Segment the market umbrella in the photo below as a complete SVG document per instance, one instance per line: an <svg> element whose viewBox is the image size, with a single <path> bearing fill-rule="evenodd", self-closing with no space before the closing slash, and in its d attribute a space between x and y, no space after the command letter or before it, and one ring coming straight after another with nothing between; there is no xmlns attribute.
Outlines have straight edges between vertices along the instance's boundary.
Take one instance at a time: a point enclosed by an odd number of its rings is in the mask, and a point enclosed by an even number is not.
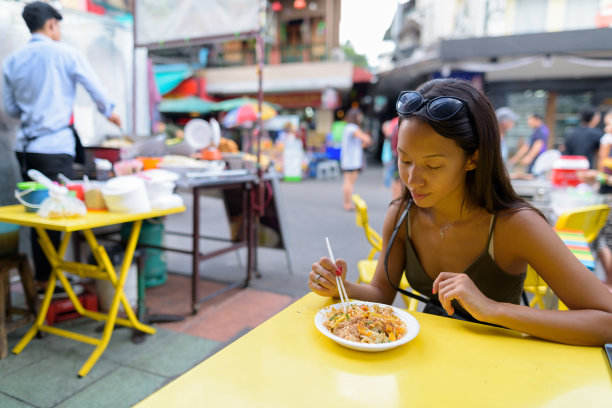
<svg viewBox="0 0 612 408"><path fill-rule="evenodd" d="M159 106L159 111L163 113L186 113L197 112L201 114L206 114L215 110L216 102L210 102L196 96L190 96L192 97L167 99L163 99Z"/></svg>
<svg viewBox="0 0 612 408"><path fill-rule="evenodd" d="M257 120L259 110L257 104L245 104L228 111L221 123L227 128L246 125L250 125ZM261 116L262 120L267 120L277 115L277 111L269 105L262 105L262 109Z"/></svg>
<svg viewBox="0 0 612 408"><path fill-rule="evenodd" d="M259 100L255 99L246 97L237 98L231 99L226 100L215 103L214 110L221 111L230 111L236 108L246 105L252 105L257 106ZM279 106L263 101L262 104L264 107L268 107L274 109L279 109Z"/></svg>

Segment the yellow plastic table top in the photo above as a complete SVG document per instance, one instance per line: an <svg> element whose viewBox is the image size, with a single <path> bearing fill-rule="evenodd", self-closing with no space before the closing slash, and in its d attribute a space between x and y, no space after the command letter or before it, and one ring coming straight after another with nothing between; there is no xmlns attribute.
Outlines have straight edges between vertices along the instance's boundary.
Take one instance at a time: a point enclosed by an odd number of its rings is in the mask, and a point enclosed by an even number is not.
<svg viewBox="0 0 612 408"><path fill-rule="evenodd" d="M539 340L514 331L413 312L420 324L420 332L412 341L393 350L375 353L355 351L342 347L320 333L313 324L316 312L332 302L315 294L310 293L205 361L142 401L137 408L156 407L386 407L612 407L612 374L602 348L570 346Z"/></svg>
<svg viewBox="0 0 612 408"><path fill-rule="evenodd" d="M168 209L160 210L153 210L149 212L128 214L126 213L116 213L105 211L89 211L84 217L50 219L40 217L36 213L26 212L24 206L20 205L13 205L0 207L0 222L12 223L30 227L38 227L50 230L72 232L77 231L110 225L118 224L162 216L172 214L184 212L185 206Z"/></svg>

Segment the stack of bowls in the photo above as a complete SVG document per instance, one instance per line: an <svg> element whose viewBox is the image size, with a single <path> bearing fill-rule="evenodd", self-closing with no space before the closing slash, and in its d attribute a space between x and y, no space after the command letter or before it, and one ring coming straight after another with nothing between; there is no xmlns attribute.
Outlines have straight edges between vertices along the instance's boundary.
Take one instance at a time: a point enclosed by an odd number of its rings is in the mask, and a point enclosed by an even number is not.
<svg viewBox="0 0 612 408"><path fill-rule="evenodd" d="M108 180L102 189L102 193L107 209L112 212L125 213L138 213L151 211L151 206L145 185L145 181L141 177L129 175L131 176L120 176Z"/></svg>

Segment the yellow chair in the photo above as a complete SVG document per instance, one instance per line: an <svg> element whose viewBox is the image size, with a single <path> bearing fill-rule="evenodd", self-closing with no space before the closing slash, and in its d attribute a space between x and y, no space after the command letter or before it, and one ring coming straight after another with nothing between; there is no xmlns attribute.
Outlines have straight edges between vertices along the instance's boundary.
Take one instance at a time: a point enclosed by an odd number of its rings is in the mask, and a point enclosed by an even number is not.
<svg viewBox="0 0 612 408"><path fill-rule="evenodd" d="M523 288L525 292L530 292L533 296L529 304L530 308L536 305L541 309L546 309L545 305L542 298L548 293L550 289L546 283L529 264L528 266L527 273ZM568 310L567 306L560 300L558 300L558 310Z"/></svg>
<svg viewBox="0 0 612 408"><path fill-rule="evenodd" d="M542 309L546 309L542 298L548 293L549 288L542 278L538 275L534 269L529 265L528 267L523 289L526 292L530 292L533 296L529 304L530 307L537 305Z"/></svg>
<svg viewBox="0 0 612 408"><path fill-rule="evenodd" d="M357 266L359 274L357 283L369 283L372 279L376 270L378 260L373 258L382 250L382 238L369 224L368 218L367 205L363 199L358 194L353 194L352 199L356 208L356 225L364 229L368 242L373 246L367 258L368 259L358 261ZM405 295L402 295L408 311L417 311L418 301ZM400 284L400 289L408 290L410 287L404 275L403 274Z"/></svg>
<svg viewBox="0 0 612 408"><path fill-rule="evenodd" d="M556 221L555 228L559 230L575 230L582 231L588 243L593 242L597 237L600 231L606 223L608 215L610 211L610 206L606 204L597 204L578 208L562 213Z"/></svg>
<svg viewBox="0 0 612 408"><path fill-rule="evenodd" d="M382 238L369 224L368 212L367 205L363 199L357 194L353 194L352 199L356 208L356 222L357 226L364 228L366 238L372 246L372 248L367 258L369 260L373 260L375 255L382 250Z"/></svg>
<svg viewBox="0 0 612 408"><path fill-rule="evenodd" d="M605 204L598 204L578 208L562 213L558 218L554 228L557 230L570 230L581 231L584 235L587 242L590 243L596 239L600 231L606 223L608 215L610 211L610 207ZM544 281L531 266L528 266L527 274L524 285L525 292L531 293L533 297L529 304L532 307L537 304L540 308L544 309L543 296L548 293L549 288ZM569 310L559 299L558 306L558 310Z"/></svg>

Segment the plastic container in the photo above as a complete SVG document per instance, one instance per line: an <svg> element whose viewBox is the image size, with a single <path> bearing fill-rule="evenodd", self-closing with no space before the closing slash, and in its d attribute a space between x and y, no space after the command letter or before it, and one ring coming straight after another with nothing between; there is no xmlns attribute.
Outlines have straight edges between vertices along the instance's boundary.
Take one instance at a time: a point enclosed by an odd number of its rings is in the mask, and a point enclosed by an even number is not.
<svg viewBox="0 0 612 408"><path fill-rule="evenodd" d="M0 257L9 256L18 253L19 241L19 232L20 226L17 224L4 223L0 222Z"/></svg>
<svg viewBox="0 0 612 408"><path fill-rule="evenodd" d="M96 176L97 181L105 181L112 177L112 164L109 160L96 158L95 160Z"/></svg>
<svg viewBox="0 0 612 408"><path fill-rule="evenodd" d="M141 178L137 176L120 176L108 180L102 189L102 193L107 209L112 212L125 213L134 213L147 212L151 211L151 206L145 186L145 181Z"/></svg>
<svg viewBox="0 0 612 408"><path fill-rule="evenodd" d="M128 275L123 290L129 304L134 308L137 304L138 296L138 272L136 264L133 262L128 271ZM115 289L110 281L104 280L96 280L96 289L98 293L99 302L99 306L102 311L108 312L115 292ZM116 272L118 279L124 255L124 251L121 245L112 245L106 248L107 253ZM119 310L124 311L123 305L120 302ZM93 258L90 258L90 263L93 263Z"/></svg>
<svg viewBox="0 0 612 408"><path fill-rule="evenodd" d="M85 200L83 183L70 183L72 184L67 184L66 187L68 190L76 192L75 193L75 197L80 200L84 202Z"/></svg>
<svg viewBox="0 0 612 408"><path fill-rule="evenodd" d="M177 173L163 169L153 169L141 172L138 176L145 180L145 185L148 195L151 200L160 196L170 195L173 194L175 186L175 182L179 177Z"/></svg>
<svg viewBox="0 0 612 408"><path fill-rule="evenodd" d="M241 153L229 153L223 152L222 155L223 158L226 162L230 170L240 169L244 169L245 167L244 161L243 156L244 158L244 153L240 152Z"/></svg>
<svg viewBox="0 0 612 408"><path fill-rule="evenodd" d="M302 165L304 154L301 141L297 139L286 140L283 152L283 175L285 181L290 181L297 182L301 181L302 175Z"/></svg>
<svg viewBox="0 0 612 408"><path fill-rule="evenodd" d="M18 191L15 192L15 196L19 202L23 204L25 207L26 212L36 212L40 208L40 204L49 196L49 190L40 183L32 181L31 181L17 183Z"/></svg>
<svg viewBox="0 0 612 408"><path fill-rule="evenodd" d="M588 159L584 156L562 156L554 162L551 174L551 181L554 187L559 187L576 186L581 183L577 175L578 171L590 169Z"/></svg>
<svg viewBox="0 0 612 408"><path fill-rule="evenodd" d="M143 171L154 169L157 169L159 164L163 159L162 157L137 157L136 159L142 162L143 166Z"/></svg>
<svg viewBox="0 0 612 408"><path fill-rule="evenodd" d="M550 206L554 213L554 214L559 215L567 211L573 210L577 208L603 203L604 199L604 196L594 191L589 187L583 184L583 185L576 187L570 187L555 189L550 193Z"/></svg>
<svg viewBox="0 0 612 408"><path fill-rule="evenodd" d="M340 158L341 148L339 147L327 146L326 149L326 154L328 159L333 160L338 160L339 162Z"/></svg>
<svg viewBox="0 0 612 408"><path fill-rule="evenodd" d="M84 187L85 203L88 210L103 210L107 209L102 192L102 189L105 184L104 182L96 181L89 181L84 183Z"/></svg>

